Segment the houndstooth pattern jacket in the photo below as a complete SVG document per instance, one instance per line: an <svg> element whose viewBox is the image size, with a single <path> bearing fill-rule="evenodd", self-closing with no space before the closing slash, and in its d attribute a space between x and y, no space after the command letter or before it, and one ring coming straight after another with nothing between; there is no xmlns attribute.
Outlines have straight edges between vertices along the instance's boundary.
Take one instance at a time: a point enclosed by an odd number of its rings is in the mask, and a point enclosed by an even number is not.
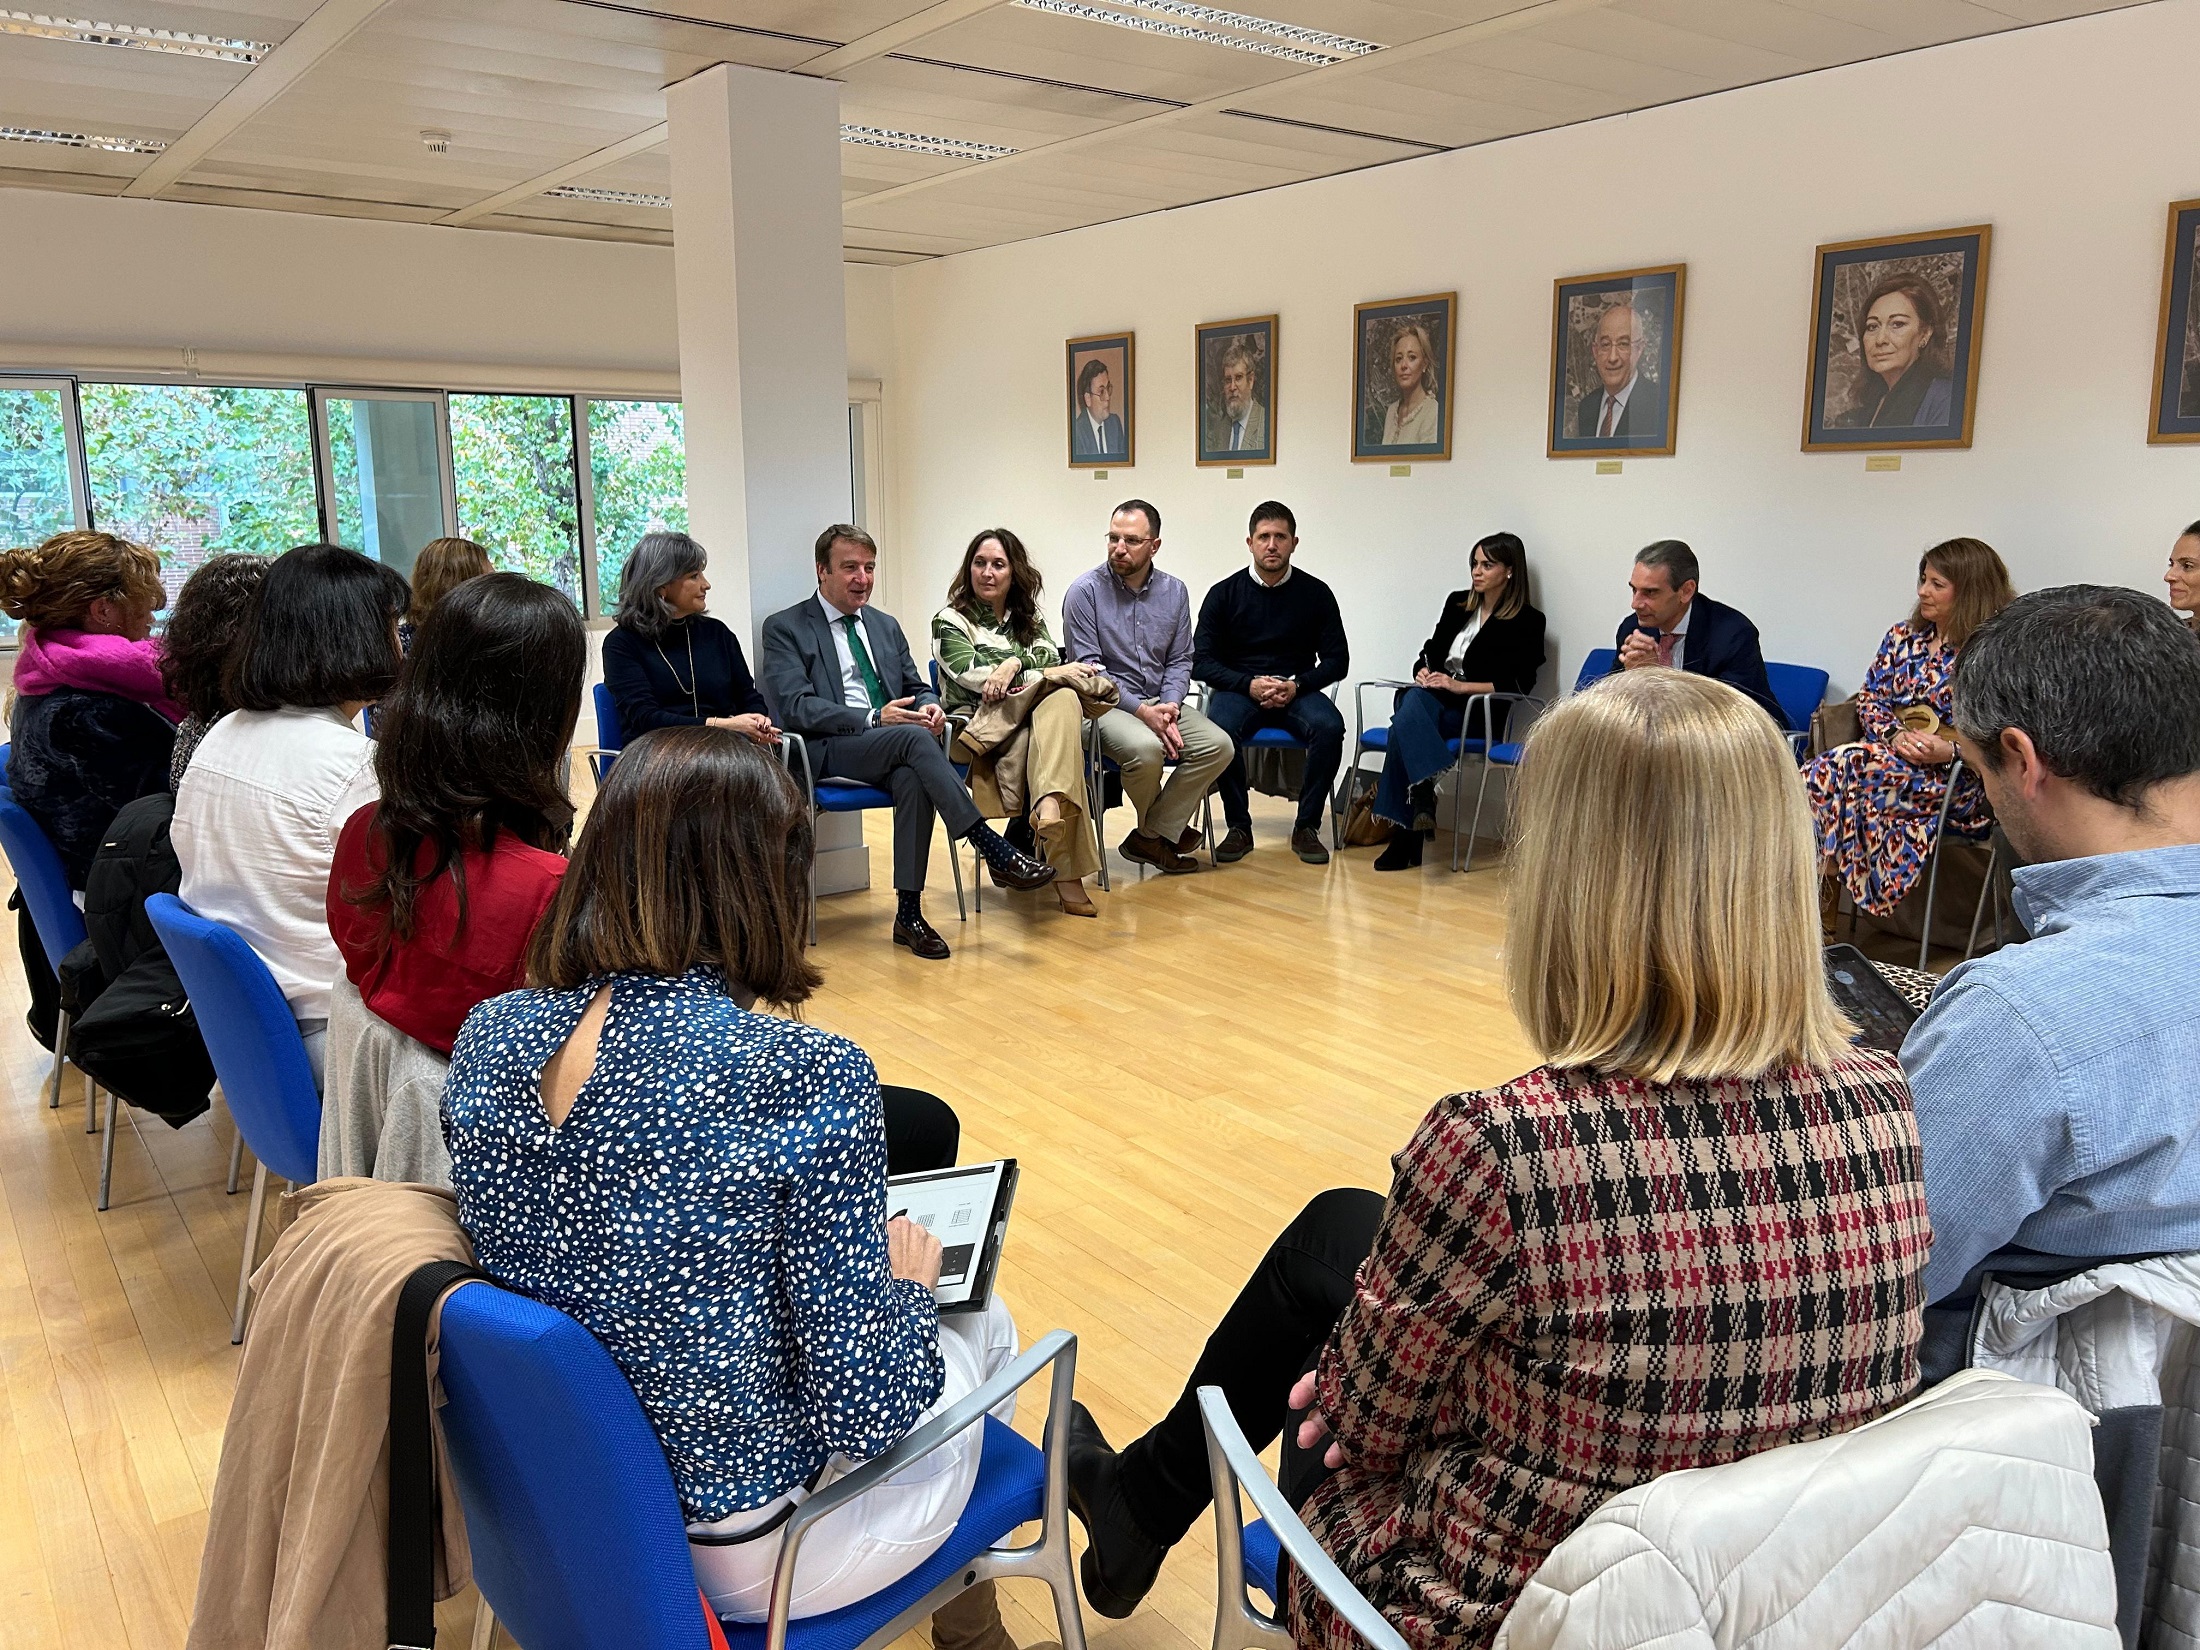
<svg viewBox="0 0 2200 1650"><path fill-rule="evenodd" d="M1918 1137L1903 1074L1890 1055L1856 1049L1828 1069L1784 1068L1752 1080L1686 1081L1662 1087L1584 1070L1539 1069L1499 1088L1441 1100L1397 1159L1391 1201L1354 1295L1319 1363L1318 1399L1349 1459L1301 1509L1325 1549L1418 1650L1475 1650L1489 1643L1520 1590L1554 1546L1609 1495L1662 1474L1839 1433L1906 1399L1917 1386L1922 1271L1931 1248ZM1290 1615L1299 1644L1346 1650L1357 1640L1310 1589L1294 1585Z"/></svg>

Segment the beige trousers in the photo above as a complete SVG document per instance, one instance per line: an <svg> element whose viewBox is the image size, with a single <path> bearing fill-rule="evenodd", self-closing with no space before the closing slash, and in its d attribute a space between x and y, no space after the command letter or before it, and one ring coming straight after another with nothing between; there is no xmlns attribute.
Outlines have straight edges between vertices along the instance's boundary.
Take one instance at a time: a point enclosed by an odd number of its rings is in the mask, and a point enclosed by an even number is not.
<svg viewBox="0 0 2200 1650"><path fill-rule="evenodd" d="M1059 797L1063 813L1059 822L1038 833L1046 861L1056 872L1057 880L1082 879L1100 871L1099 857L1087 814L1083 736L1084 718L1080 699L1073 691L1059 690L1047 694L1033 709L1027 723L1026 792L1033 807L1050 795Z"/></svg>
<svg viewBox="0 0 2200 1650"><path fill-rule="evenodd" d="M1136 714L1120 709L1107 711L1100 721L1100 736L1105 754L1121 766L1123 793L1137 811L1140 827L1174 845L1216 779L1228 766L1236 750L1230 735L1187 704L1179 712L1178 727L1184 742L1180 760L1166 778L1161 740Z"/></svg>

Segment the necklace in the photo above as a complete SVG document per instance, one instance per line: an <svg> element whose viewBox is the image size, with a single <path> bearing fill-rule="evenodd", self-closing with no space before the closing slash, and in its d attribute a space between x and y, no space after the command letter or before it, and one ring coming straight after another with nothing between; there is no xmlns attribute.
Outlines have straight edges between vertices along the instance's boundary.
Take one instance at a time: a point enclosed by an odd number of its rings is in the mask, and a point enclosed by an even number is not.
<svg viewBox="0 0 2200 1650"><path fill-rule="evenodd" d="M660 639L655 646L669 673L673 675L676 685L690 695L692 713L700 720L698 689L699 682L693 657L692 626L686 628L689 680L681 682L677 671L664 651Z"/></svg>

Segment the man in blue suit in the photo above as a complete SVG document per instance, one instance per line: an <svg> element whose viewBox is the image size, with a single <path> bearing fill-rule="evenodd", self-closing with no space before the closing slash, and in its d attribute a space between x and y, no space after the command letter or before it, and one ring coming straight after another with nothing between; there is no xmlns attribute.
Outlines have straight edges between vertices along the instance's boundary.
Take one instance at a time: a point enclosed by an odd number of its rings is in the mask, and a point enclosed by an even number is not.
<svg viewBox="0 0 2200 1650"><path fill-rule="evenodd" d="M970 842L1005 886L1029 890L1054 880L1052 868L1017 851L985 823L946 755L942 740L945 717L925 677L920 674L898 621L868 603L875 584L876 542L858 526L839 522L825 529L815 543L818 594L769 617L763 625L759 684L780 725L806 739L817 776L845 779L890 791L893 797L894 883L898 899L892 941L929 960L947 959L949 947L923 916L921 904L936 814L953 837Z"/></svg>
<svg viewBox="0 0 2200 1650"><path fill-rule="evenodd" d="M1698 594L1699 562L1688 544L1677 540L1658 540L1637 554L1630 580L1632 614L1617 629L1614 671L1665 665L1725 682L1761 705L1784 728L1784 719L1770 687L1756 626L1740 611Z"/></svg>
<svg viewBox="0 0 2200 1650"><path fill-rule="evenodd" d="M1122 418L1112 412L1112 377L1105 363L1096 358L1089 360L1079 374L1077 388L1082 410L1072 421L1072 455L1074 460L1122 460L1128 453Z"/></svg>

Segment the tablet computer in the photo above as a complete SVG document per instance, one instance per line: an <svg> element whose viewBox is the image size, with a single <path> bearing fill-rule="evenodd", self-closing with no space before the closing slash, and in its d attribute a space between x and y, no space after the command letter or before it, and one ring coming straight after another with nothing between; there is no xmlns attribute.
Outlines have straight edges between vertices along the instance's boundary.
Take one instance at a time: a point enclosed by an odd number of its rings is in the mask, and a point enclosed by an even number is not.
<svg viewBox="0 0 2200 1650"><path fill-rule="evenodd" d="M930 1232L942 1245L941 1275L934 1294L942 1313L981 1311L989 1304L1018 1179L1017 1160L1007 1160L888 1178L888 1217L904 1216Z"/></svg>
<svg viewBox="0 0 2200 1650"><path fill-rule="evenodd" d="M1886 981L1854 945L1841 944L1825 947L1824 963L1829 989L1837 1006L1859 1028L1853 1042L1897 1055L1909 1029L1919 1014L1899 992Z"/></svg>

